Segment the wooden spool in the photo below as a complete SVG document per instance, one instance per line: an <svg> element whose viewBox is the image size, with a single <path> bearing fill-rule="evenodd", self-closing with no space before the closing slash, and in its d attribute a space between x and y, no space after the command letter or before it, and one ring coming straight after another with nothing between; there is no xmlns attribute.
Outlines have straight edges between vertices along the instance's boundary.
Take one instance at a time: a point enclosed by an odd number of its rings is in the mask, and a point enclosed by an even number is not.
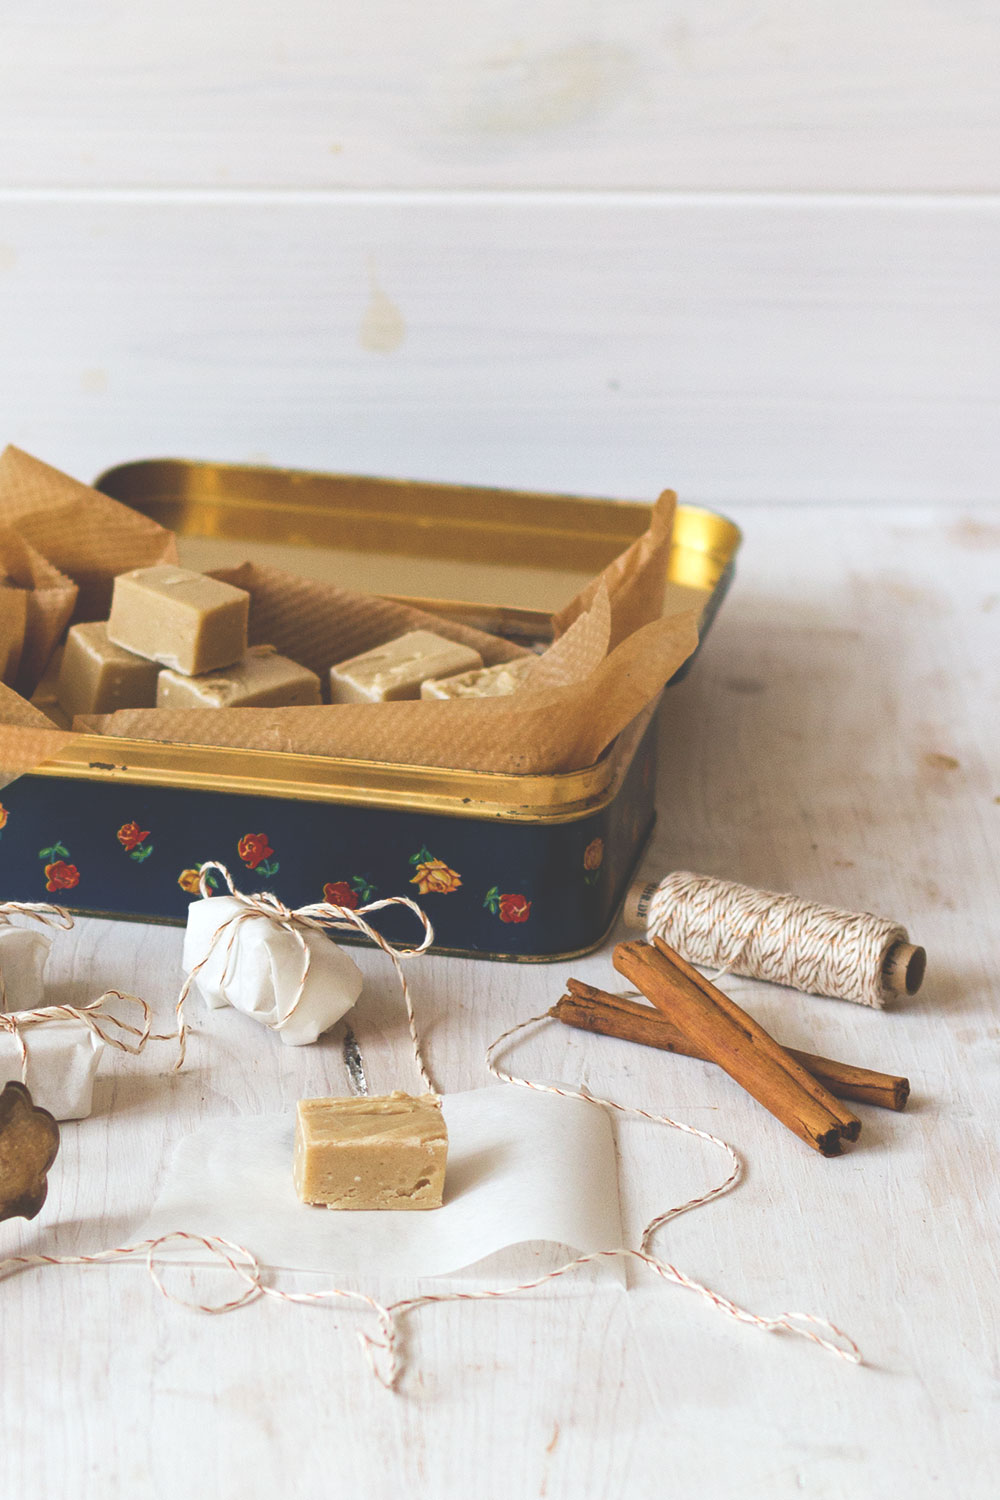
<svg viewBox="0 0 1000 1500"><path fill-rule="evenodd" d="M923 947L901 940L891 947L885 958L881 978L884 989L892 994L913 996L919 991L924 979L926 968L926 952ZM645 932L652 898L659 887L659 882L640 879L633 883L626 895L623 907L623 918L628 929Z"/></svg>

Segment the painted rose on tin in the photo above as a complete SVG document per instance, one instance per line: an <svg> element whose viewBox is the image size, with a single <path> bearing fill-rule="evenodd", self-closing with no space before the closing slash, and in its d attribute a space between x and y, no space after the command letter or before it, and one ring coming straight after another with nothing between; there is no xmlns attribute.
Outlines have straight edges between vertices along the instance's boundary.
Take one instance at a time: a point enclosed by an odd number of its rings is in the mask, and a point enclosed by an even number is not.
<svg viewBox="0 0 1000 1500"><path fill-rule="evenodd" d="M153 852L153 845L145 843L149 836L149 830L141 830L138 824L133 821L124 825L118 830L117 837L123 848L129 855L131 859L137 862L144 862Z"/></svg>
<svg viewBox="0 0 1000 1500"><path fill-rule="evenodd" d="M360 905L360 899L358 895L346 881L339 881L325 884L323 888L323 899L326 903L354 910Z"/></svg>
<svg viewBox="0 0 1000 1500"><path fill-rule="evenodd" d="M46 890L52 892L62 889L72 889L78 885L80 877L77 867L61 858L52 863L45 865L44 870L46 878Z"/></svg>
<svg viewBox="0 0 1000 1500"><path fill-rule="evenodd" d="M270 845L266 834L262 833L255 834L247 833L238 842L237 849L240 858L249 869L258 872L263 878L269 878L279 871L279 862L272 858L274 851Z"/></svg>
<svg viewBox="0 0 1000 1500"><path fill-rule="evenodd" d="M604 858L604 840L600 837L594 837L587 846L583 854L584 882L589 885L596 885Z"/></svg>
<svg viewBox="0 0 1000 1500"><path fill-rule="evenodd" d="M487 893L482 905L506 923L520 924L527 921L530 915L532 902L520 893L501 893L495 885Z"/></svg>
<svg viewBox="0 0 1000 1500"><path fill-rule="evenodd" d="M376 893L376 887L366 875L354 874L348 879L328 882L323 886L323 901L329 904L356 911L362 904L370 902Z"/></svg>
<svg viewBox="0 0 1000 1500"><path fill-rule="evenodd" d="M46 879L45 889L49 892L77 887L80 879L79 869L70 862L70 850L59 840L51 845L40 849L38 857L44 864L44 872Z"/></svg>
<svg viewBox="0 0 1000 1500"><path fill-rule="evenodd" d="M409 861L415 867L415 872L409 883L417 884L420 895L434 894L439 895L452 894L462 885L461 875L438 858L434 858L424 845Z"/></svg>
<svg viewBox="0 0 1000 1500"><path fill-rule="evenodd" d="M250 869L254 869L264 860L269 858L274 852L269 844L266 834L246 834L238 841L238 853L240 858Z"/></svg>
<svg viewBox="0 0 1000 1500"><path fill-rule="evenodd" d="M192 895L201 896L202 892L202 879L201 872L204 865L207 861L202 860L182 870L178 878L178 885L186 892ZM209 870L205 872L204 881L205 885L212 890L217 890L219 883L215 871Z"/></svg>

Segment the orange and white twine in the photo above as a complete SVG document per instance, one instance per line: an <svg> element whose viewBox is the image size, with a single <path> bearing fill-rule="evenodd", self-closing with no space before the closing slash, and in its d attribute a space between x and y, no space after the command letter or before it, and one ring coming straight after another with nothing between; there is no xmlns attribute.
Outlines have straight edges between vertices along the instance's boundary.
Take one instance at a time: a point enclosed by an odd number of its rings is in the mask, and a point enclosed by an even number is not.
<svg viewBox="0 0 1000 1500"><path fill-rule="evenodd" d="M204 899L212 895L207 876L214 870L222 874L231 896L240 903L240 910L223 920L213 934L204 956L187 974L176 1005L179 1052L176 1068L182 1067L185 1058L187 1029L184 1019L184 1008L197 975L209 961L219 944L224 944L225 962L222 978L224 984L242 924L263 919L292 934L301 946L303 968L292 1005L281 1019L267 1024L278 1031L288 1023L302 999L311 965L311 952L305 937L306 931L352 930L364 935L390 958L400 982L417 1067L427 1091L436 1092L423 1059L409 989L401 959L424 953L432 944L435 936L429 919L417 902L406 896L387 897L354 909L322 901L291 910L271 892L247 893L238 891L227 868L217 861L208 861L199 868L199 884ZM395 947L365 920L366 915L397 905L411 910L423 926L423 938L417 946Z"/></svg>
<svg viewBox="0 0 1000 1500"><path fill-rule="evenodd" d="M21 1058L22 1082L28 1087L29 1052L24 1032L34 1027L58 1021L77 1021L83 1023L104 1043L132 1055L139 1055L149 1041L173 1040L173 1034L155 1034L151 1032L152 1014L149 1004L140 997L116 990L110 990L82 1006L57 1005L16 1012L0 1013L0 1034L5 1032L13 1036L19 1047ZM119 1000L140 1006L143 1014L143 1024L138 1028L104 1008L109 1000Z"/></svg>
<svg viewBox="0 0 1000 1500"><path fill-rule="evenodd" d="M424 1307L454 1302L491 1301L528 1294L582 1267L602 1261L631 1259L646 1267L667 1282L693 1292L725 1316L765 1332L784 1332L806 1338L827 1352L855 1365L862 1363L861 1351L849 1336L826 1319L807 1313L786 1312L771 1316L760 1315L740 1306L652 1253L649 1241L665 1223L730 1191L741 1177L742 1163L736 1149L716 1136L664 1116L565 1086L535 1083L502 1070L495 1062L495 1054L517 1034L550 1019L540 1014L506 1031L487 1048L486 1066L501 1082L581 1100L681 1132L716 1146L729 1157L730 1169L722 1181L704 1193L656 1215L644 1228L638 1249L626 1246L580 1254L553 1270L513 1286L462 1292L429 1293L385 1304L361 1291L337 1287L293 1294L265 1284L262 1265L249 1250L219 1236L201 1236L184 1230L89 1255L59 1256L39 1254L11 1256L0 1261L0 1278L28 1267L47 1265L95 1265L141 1257L155 1286L166 1299L194 1311L212 1315L232 1311L262 1297L293 1304L320 1304L336 1300L358 1303L375 1315L380 1333L359 1332L358 1337L371 1371L387 1390L396 1390L403 1366L399 1337L399 1319ZM212 1304L178 1297L166 1287L155 1253L169 1243L199 1246L221 1261L245 1284L236 1296ZM419 1066L423 1069L415 1025L411 1033Z"/></svg>

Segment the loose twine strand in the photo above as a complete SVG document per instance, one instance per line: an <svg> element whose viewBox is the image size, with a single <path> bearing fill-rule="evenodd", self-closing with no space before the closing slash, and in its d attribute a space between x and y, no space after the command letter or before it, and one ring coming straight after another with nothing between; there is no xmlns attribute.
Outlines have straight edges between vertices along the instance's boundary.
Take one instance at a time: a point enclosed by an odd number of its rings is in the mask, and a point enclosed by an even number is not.
<svg viewBox="0 0 1000 1500"><path fill-rule="evenodd" d="M518 1035L551 1019L544 1013L510 1027L489 1045L485 1059L488 1070L502 1083L583 1101L678 1131L716 1146L730 1159L727 1177L706 1192L657 1214L644 1228L639 1248L624 1246L581 1254L539 1277L508 1287L424 1294L384 1304L364 1292L337 1287L293 1294L264 1283L263 1267L251 1251L224 1238L179 1231L88 1255L58 1256L40 1254L13 1256L0 1260L0 1278L26 1268L45 1265L96 1265L142 1256L150 1279L163 1297L190 1310L212 1315L233 1311L265 1296L286 1303L314 1305L336 1300L356 1303L370 1310L378 1325L378 1335L361 1330L357 1336L371 1371L386 1389L395 1391L403 1368L398 1323L406 1315L433 1304L495 1300L525 1295L587 1265L601 1261L632 1259L668 1282L693 1292L725 1316L767 1332L784 1332L800 1336L851 1364L860 1364L863 1356L853 1339L826 1319L811 1314L788 1312L769 1317L749 1311L651 1253L650 1240L666 1223L729 1192L741 1178L742 1162L733 1146L716 1136L665 1116L568 1086L537 1083L500 1068L495 1056ZM416 1065L429 1089L434 1090L420 1050L419 1036L400 959L426 951L434 939L430 922L410 898L390 898L358 910L371 911L394 903L415 907L425 924L424 942L412 949L393 949L352 910L321 903L292 912L271 896L247 897L236 891L225 867L214 863L202 867L202 877L211 868L221 870L233 895L253 906L220 926L211 942L227 941L227 964L238 922L252 916L269 916L286 930L314 926L352 926L368 935L391 957L402 984ZM165 1285L156 1252L171 1243L200 1246L235 1274L245 1287L238 1295L214 1304L177 1296ZM182 1035L182 1005L200 963L192 970L178 1003L178 1034ZM309 970L305 959L302 986Z"/></svg>
<svg viewBox="0 0 1000 1500"><path fill-rule="evenodd" d="M647 937L659 936L691 962L716 971L715 978L731 973L785 985L807 993L831 996L881 1009L888 997L882 977L887 955L895 944L907 941L907 931L902 926L872 914L846 912L805 900L792 894L761 891L729 881L678 870L662 881L648 901Z"/></svg>
<svg viewBox="0 0 1000 1500"><path fill-rule="evenodd" d="M140 997L116 990L108 990L97 998L81 1006L57 1005L30 1010L0 1014L0 1033L7 1033L13 1036L20 1050L22 1081L27 1088L29 1053L24 1031L38 1025L65 1020L82 1022L104 1043L132 1055L139 1055L150 1040L173 1040L173 1034L155 1034L151 1032L152 1012L147 1002ZM143 1025L138 1027L106 1010L105 1003L115 999L138 1005L143 1011Z"/></svg>

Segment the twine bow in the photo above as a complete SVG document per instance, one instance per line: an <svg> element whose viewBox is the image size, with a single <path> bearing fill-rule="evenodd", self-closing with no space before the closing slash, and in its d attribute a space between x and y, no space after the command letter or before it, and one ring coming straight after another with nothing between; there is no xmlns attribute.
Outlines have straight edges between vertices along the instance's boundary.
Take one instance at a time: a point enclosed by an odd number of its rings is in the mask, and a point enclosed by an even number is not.
<svg viewBox="0 0 1000 1500"><path fill-rule="evenodd" d="M225 946L225 963L220 983L226 984L240 927L247 921L264 919L294 936L301 949L303 966L293 1002L281 1019L266 1023L275 1031L286 1026L302 1000L313 957L305 935L309 931L325 933L330 929L353 930L367 937L391 959L399 979L406 1008L416 1064L427 1091L436 1092L422 1057L411 1000L401 960L426 952L435 939L432 924L418 903L406 896L392 896L355 908L320 901L295 909L287 907L272 892L246 893L237 890L228 869L218 861L208 861L199 868L199 886L204 899L212 894L206 878L212 870L218 871L241 908L223 920L212 935L206 953L187 974L176 1005L179 1056L174 1069L179 1069L185 1060L187 1028L184 1019L184 1007L195 979L222 942ZM415 946L395 947L364 919L366 915L395 905L411 909L423 926L423 939Z"/></svg>
<svg viewBox="0 0 1000 1500"><path fill-rule="evenodd" d="M65 908L47 903L26 903L11 901L0 903L0 930L6 926L12 927L10 915L19 915L28 917L45 926L57 927L62 930L71 930L74 926L74 919ZM7 1011L7 989L2 967L0 965L0 1011Z"/></svg>
<svg viewBox="0 0 1000 1500"><path fill-rule="evenodd" d="M24 1030L53 1021L71 1020L81 1022L104 1043L133 1055L140 1055L149 1040L172 1040L172 1035L156 1035L151 1032L152 1012L147 1002L140 997L115 990L110 990L83 1006L56 1005L18 1012L0 1013L0 1032L12 1035L18 1045L21 1057L22 1082L27 1086L28 1052ZM101 1008L113 998L141 1006L144 1023L139 1027ZM114 1031L105 1030L105 1026L113 1027ZM133 1043L128 1037L136 1038Z"/></svg>

